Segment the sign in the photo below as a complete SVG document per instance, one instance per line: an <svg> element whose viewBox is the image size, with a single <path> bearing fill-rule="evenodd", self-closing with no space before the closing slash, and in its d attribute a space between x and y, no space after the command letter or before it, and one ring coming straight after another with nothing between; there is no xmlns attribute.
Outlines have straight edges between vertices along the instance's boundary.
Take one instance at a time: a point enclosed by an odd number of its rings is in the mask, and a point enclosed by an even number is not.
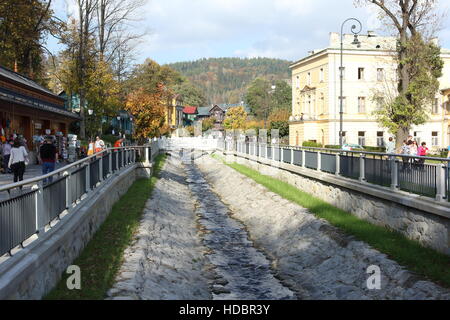
<svg viewBox="0 0 450 320"><path fill-rule="evenodd" d="M35 129L42 129L42 123L35 123Z"/></svg>

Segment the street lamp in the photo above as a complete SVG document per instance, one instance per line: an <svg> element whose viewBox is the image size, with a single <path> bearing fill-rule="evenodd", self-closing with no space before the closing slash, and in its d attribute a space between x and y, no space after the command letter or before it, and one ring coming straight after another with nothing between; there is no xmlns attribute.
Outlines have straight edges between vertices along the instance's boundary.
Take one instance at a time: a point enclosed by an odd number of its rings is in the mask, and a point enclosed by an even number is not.
<svg viewBox="0 0 450 320"><path fill-rule="evenodd" d="M91 115L92 116L94 112L92 109L88 109L89 120L90 130L89 129L90 133L90 137L92 140L92 119Z"/></svg>
<svg viewBox="0 0 450 320"><path fill-rule="evenodd" d="M117 118L119 125L119 136L121 132L121 117L119 116L117 116Z"/></svg>
<svg viewBox="0 0 450 320"><path fill-rule="evenodd" d="M343 107L343 83L344 73L343 58L344 40L344 36L343 32L344 26L348 21L352 21L358 23L360 28L355 24L352 25L351 30L354 36L354 41L351 43L359 48L361 46L361 42L359 41L358 36L362 30L362 23L358 19L354 18L349 18L342 23L341 29L341 33L340 37L341 37L340 60L340 122L339 141L341 148L343 144L343 112L344 114Z"/></svg>

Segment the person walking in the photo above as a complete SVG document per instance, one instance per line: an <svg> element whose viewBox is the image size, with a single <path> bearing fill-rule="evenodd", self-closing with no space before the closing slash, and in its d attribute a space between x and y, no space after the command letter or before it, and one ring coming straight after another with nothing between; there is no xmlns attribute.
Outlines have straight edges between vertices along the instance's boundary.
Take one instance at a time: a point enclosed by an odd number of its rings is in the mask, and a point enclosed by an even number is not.
<svg viewBox="0 0 450 320"><path fill-rule="evenodd" d="M389 137L389 139L387 143L386 144L386 153L390 154L394 154L395 152L395 143L393 137Z"/></svg>
<svg viewBox="0 0 450 320"><path fill-rule="evenodd" d="M42 174L45 175L54 171L56 163L58 156L56 147L53 143L51 137L46 137L44 144L40 147L40 156L42 167ZM47 182L51 183L53 182L53 178L52 176L47 179L44 179L43 182L45 185Z"/></svg>
<svg viewBox="0 0 450 320"><path fill-rule="evenodd" d="M89 142L87 154L88 157L93 155L94 154L95 144L94 146L94 142L95 141L91 140Z"/></svg>
<svg viewBox="0 0 450 320"><path fill-rule="evenodd" d="M95 148L95 153L98 153L104 150L105 148L105 144L103 140L101 140L99 136L96 137Z"/></svg>
<svg viewBox="0 0 450 320"><path fill-rule="evenodd" d="M117 140L114 145L114 148L118 148L123 147L123 143L124 139L122 138L121 138Z"/></svg>
<svg viewBox="0 0 450 320"><path fill-rule="evenodd" d="M11 150L8 166L13 171L14 177L14 183L19 181L23 181L23 177L25 172L25 163L27 159L28 154L24 146L22 146L20 140L16 139Z"/></svg>
<svg viewBox="0 0 450 320"><path fill-rule="evenodd" d="M418 155L421 157L426 157L428 153L429 149L427 147L426 142L422 142L422 143L418 150ZM422 158L418 161L422 169L424 169L424 167L425 159Z"/></svg>
<svg viewBox="0 0 450 320"><path fill-rule="evenodd" d="M401 149L401 154L404 155L410 155L410 146L412 143L412 141L410 141L404 140ZM410 158L408 157L404 157L402 158L403 162L403 170L409 168L409 162Z"/></svg>
<svg viewBox="0 0 450 320"><path fill-rule="evenodd" d="M9 173L11 173L11 171L9 168L9 162L13 141L9 140L4 144L2 152L3 152L3 167L4 171L3 172L4 174Z"/></svg>

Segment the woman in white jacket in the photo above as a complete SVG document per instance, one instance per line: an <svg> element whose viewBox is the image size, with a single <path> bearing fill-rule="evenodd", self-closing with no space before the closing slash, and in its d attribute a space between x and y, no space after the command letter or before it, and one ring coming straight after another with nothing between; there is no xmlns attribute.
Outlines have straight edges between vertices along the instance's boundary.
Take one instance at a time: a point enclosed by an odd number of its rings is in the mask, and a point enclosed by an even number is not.
<svg viewBox="0 0 450 320"><path fill-rule="evenodd" d="M28 156L28 154L24 146L22 146L19 140L15 139L13 147L11 150L11 153L8 166L13 172L14 176L14 183L18 182L23 180L23 178L25 171L25 162Z"/></svg>

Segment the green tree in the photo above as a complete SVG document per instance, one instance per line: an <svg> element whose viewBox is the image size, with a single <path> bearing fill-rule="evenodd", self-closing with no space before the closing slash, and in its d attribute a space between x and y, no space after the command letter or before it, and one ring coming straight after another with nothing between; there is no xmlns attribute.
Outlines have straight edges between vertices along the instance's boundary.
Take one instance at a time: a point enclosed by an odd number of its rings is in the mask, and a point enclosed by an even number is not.
<svg viewBox="0 0 450 320"><path fill-rule="evenodd" d="M280 109L289 110L289 112L292 108L292 87L285 81L279 80L275 82L275 89L273 92L271 101L272 105L272 109Z"/></svg>
<svg viewBox="0 0 450 320"><path fill-rule="evenodd" d="M184 102L186 105L195 106L202 106L206 104L206 99L202 91L196 87L191 83L187 80L184 80L181 84L177 84L172 87L172 89L175 93L180 94L182 95Z"/></svg>
<svg viewBox="0 0 450 320"><path fill-rule="evenodd" d="M387 25L391 25L398 35L397 52L398 74L398 93L375 113L380 123L396 135L397 147L406 139L413 125L419 125L425 123L428 118L427 111L432 102L439 87L438 78L442 76L443 62L440 56L440 48L431 41L437 22L440 18L435 11L437 0L422 1L418 0L357 0L356 3L360 5L375 5L379 10L381 19L385 20Z"/></svg>
<svg viewBox="0 0 450 320"><path fill-rule="evenodd" d="M42 81L44 76L43 63L43 59L44 53L48 50L44 47L46 36L50 33L55 34L58 29L62 28L65 25L53 17L53 13L50 8L52 1L34 0L2 0L0 3L0 65L13 69L17 66L18 71L38 81Z"/></svg>
<svg viewBox="0 0 450 320"><path fill-rule="evenodd" d="M243 107L236 107L234 108L230 108L227 112L224 122L224 128L228 130L235 129L241 129L245 128L245 123L247 119L247 114L244 109Z"/></svg>
<svg viewBox="0 0 450 320"><path fill-rule="evenodd" d="M251 83L245 96L245 100L250 109L250 113L259 119L266 119L270 113L272 107L271 98L271 87L270 82L266 80L261 78L257 78Z"/></svg>

